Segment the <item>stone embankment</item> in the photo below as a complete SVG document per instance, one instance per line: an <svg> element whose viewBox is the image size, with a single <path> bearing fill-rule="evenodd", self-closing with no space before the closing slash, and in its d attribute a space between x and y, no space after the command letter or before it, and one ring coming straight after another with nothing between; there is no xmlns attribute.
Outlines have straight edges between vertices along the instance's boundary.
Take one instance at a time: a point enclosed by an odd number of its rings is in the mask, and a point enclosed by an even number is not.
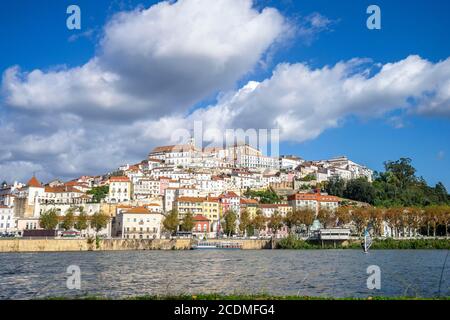
<svg viewBox="0 0 450 320"><path fill-rule="evenodd" d="M19 238L15 239L0 239L0 252L37 252L94 251L115 251L138 250L189 250L194 242L190 239L157 239L153 240L139 239L107 239L96 242L85 239L28 239ZM272 248L272 244L270 240L232 240L226 242L237 242L241 243L244 250L268 249Z"/></svg>

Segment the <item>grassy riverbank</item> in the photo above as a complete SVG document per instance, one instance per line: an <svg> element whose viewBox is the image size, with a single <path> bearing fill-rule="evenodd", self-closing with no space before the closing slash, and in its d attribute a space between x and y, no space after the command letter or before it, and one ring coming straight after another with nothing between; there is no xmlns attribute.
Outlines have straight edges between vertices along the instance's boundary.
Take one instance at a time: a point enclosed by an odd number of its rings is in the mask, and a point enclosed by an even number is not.
<svg viewBox="0 0 450 320"><path fill-rule="evenodd" d="M239 301L297 301L320 300L355 300L359 301L370 300L450 300L450 297L437 297L433 298L413 297L392 297L378 296L363 298L355 298L351 297L343 298L316 297L302 296L274 296L265 294L253 295L245 295L237 294L231 295L209 294L200 294L196 295L170 295L164 296L148 295L123 298L123 300L157 301L163 300L180 301L178 300L191 301L212 301L216 300ZM51 297L46 300L114 300L116 299L100 296L82 296L73 298L67 297Z"/></svg>
<svg viewBox="0 0 450 320"><path fill-rule="evenodd" d="M371 249L431 249L450 250L450 239L408 239L402 240L386 239L384 240L374 240ZM277 242L276 249L296 249L300 250L317 249L361 249L360 243L358 242L345 243L341 244L326 243L322 246L321 242L311 242L297 239L294 237L288 237Z"/></svg>

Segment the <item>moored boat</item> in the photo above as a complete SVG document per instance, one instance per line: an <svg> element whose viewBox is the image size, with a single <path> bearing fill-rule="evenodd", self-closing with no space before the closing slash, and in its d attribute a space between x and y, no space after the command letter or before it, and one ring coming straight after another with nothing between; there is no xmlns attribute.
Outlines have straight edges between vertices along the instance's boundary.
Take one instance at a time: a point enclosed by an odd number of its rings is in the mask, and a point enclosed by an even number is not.
<svg viewBox="0 0 450 320"><path fill-rule="evenodd" d="M237 250L242 249L242 245L241 243L233 242L213 242L201 241L191 247L194 250L210 249L229 250Z"/></svg>

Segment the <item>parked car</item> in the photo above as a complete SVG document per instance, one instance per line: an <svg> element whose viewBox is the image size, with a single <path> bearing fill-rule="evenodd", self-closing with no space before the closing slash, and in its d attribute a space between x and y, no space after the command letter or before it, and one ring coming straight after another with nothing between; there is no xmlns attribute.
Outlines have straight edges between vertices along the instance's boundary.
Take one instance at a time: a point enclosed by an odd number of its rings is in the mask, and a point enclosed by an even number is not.
<svg viewBox="0 0 450 320"><path fill-rule="evenodd" d="M16 236L15 233L5 232L1 233L0 234L0 238L12 238Z"/></svg>

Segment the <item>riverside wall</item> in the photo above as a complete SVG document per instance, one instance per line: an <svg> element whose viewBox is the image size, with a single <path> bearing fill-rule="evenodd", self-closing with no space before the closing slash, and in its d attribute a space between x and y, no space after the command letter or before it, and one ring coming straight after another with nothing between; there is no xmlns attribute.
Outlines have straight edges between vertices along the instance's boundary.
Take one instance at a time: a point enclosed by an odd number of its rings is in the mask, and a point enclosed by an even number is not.
<svg viewBox="0 0 450 320"><path fill-rule="evenodd" d="M109 239L101 240L97 243L83 239L29 239L18 238L14 239L0 239L0 253L4 252L68 252L91 251L121 251L144 250L189 250L193 243L191 239L156 239L152 240L140 239ZM268 249L272 248L272 244L270 240L229 240L225 242L237 242L242 243L244 250ZM218 242L222 240L214 240Z"/></svg>

